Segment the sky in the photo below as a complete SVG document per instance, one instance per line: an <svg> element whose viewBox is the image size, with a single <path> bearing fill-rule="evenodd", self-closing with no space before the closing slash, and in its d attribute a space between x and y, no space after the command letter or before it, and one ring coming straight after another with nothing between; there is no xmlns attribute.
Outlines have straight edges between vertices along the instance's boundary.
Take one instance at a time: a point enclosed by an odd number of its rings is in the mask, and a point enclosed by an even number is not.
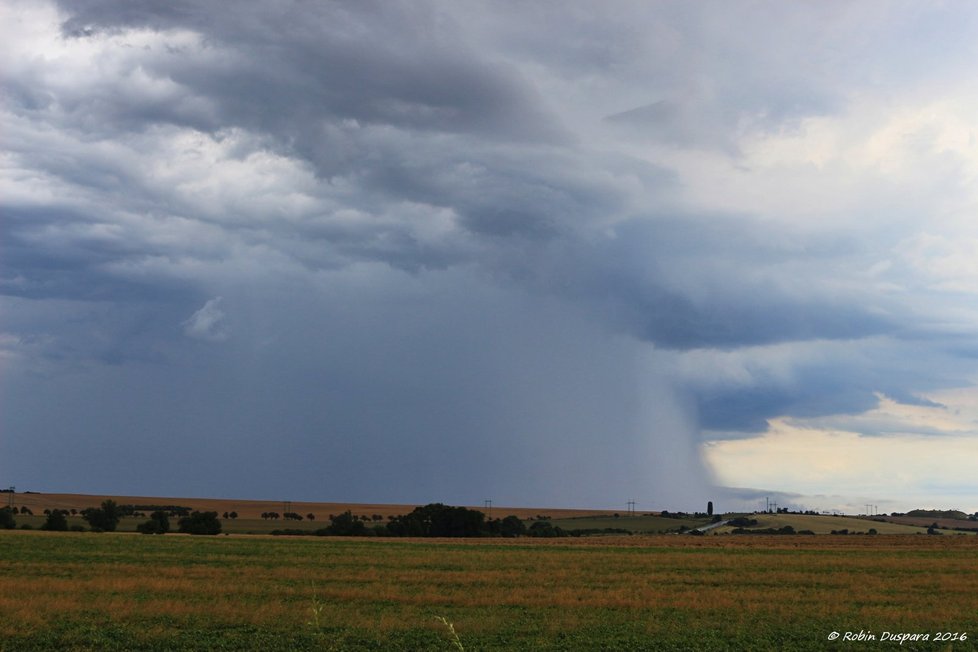
<svg viewBox="0 0 978 652"><path fill-rule="evenodd" d="M964 2L616 2L261 2L8 0L0 16L0 483L35 491L336 501L613 508L704 510L709 499L722 511L766 505L853 513L933 507L978 511L978 196L978 6Z"/></svg>

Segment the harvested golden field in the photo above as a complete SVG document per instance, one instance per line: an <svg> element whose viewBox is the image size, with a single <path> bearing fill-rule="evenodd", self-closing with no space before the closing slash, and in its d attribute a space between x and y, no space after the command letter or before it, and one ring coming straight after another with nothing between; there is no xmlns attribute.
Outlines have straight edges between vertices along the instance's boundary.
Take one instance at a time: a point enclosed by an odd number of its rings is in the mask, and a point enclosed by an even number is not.
<svg viewBox="0 0 978 652"><path fill-rule="evenodd" d="M978 543L974 537L892 536L750 536L588 538L579 540L403 540L316 538L146 536L122 534L19 532L0 532L0 639L3 649L263 649L356 650L360 649L451 650L453 644L440 616L453 624L466 650L585 649L691 650L847 649L852 643L827 641L830 632L916 633L971 632L978 613ZM971 639L962 643L904 643L901 649L971 649Z"/></svg>

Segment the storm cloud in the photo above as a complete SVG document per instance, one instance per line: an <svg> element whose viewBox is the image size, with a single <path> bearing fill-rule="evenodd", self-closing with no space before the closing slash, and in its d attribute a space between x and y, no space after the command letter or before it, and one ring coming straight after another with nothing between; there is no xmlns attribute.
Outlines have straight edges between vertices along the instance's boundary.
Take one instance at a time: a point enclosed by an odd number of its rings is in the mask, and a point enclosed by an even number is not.
<svg viewBox="0 0 978 652"><path fill-rule="evenodd" d="M940 390L972 386L975 376L975 230L968 217L977 165L970 119L978 97L971 84L976 13L966 8L865 3L855 7L625 4L612 13L583 4L380 3L171 3L94 1L10 4L3 22L3 166L0 178L0 354L4 367L0 472L14 483L55 490L368 500L616 506L635 498L643 508L694 507L719 492L700 456L704 441L758 437L775 417L831 418L871 411L883 396L910 405ZM132 459L178 452L183 464L133 472Z"/></svg>

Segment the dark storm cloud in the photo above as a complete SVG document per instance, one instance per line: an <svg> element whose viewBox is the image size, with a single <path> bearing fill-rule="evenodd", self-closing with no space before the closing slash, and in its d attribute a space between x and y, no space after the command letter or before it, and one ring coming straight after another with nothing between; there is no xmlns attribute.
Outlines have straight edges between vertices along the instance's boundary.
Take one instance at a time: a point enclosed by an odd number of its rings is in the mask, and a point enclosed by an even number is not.
<svg viewBox="0 0 978 652"><path fill-rule="evenodd" d="M788 228L727 216L686 215L674 217L661 216L625 221L615 227L612 236L593 240L560 253L572 262L550 281L559 286L559 279L574 278L571 292L587 291L588 301L605 305L623 327L636 336L668 349L728 348L802 340L853 339L896 333L904 328L895 314L879 313L880 299L855 284L845 290L824 274L827 265L846 265L855 245L843 243L839 246L829 238L802 238Z"/></svg>
<svg viewBox="0 0 978 652"><path fill-rule="evenodd" d="M350 499L433 499L535 496L564 503L705 485L692 425L745 434L777 415L813 416L857 412L873 405L876 391L909 402L927 388L952 386L968 375L950 352L974 349L970 330L951 338L914 306L912 281L895 290L866 271L890 258L911 227L875 217L891 198L871 198L846 221L866 226L805 228L803 218L700 209L685 187L697 160L711 170L742 165L744 135L792 134L807 117L840 114L875 69L895 89L905 81L885 63L905 18L886 22L883 53L845 40L863 25L817 7L760 6L734 12L683 5L631 5L600 15L588 4L497 5L381 2L283 4L59 2L60 14L37 8L37 44L21 44L5 69L4 140L0 355L9 355L16 379L29 377L5 423L17 433L47 432L31 451L66 440L80 456L88 443L129 451L174 435L205 458L231 454L250 477L261 477L262 463L283 452L256 493L351 491ZM581 479L578 496L559 496L568 467ZM65 421L41 409L45 399L64 394ZM233 479L222 476L199 490L225 494ZM676 157L646 158L645 147L675 147ZM818 59L796 45L816 38ZM713 378L712 355L729 366ZM62 366L77 374L58 381Z"/></svg>
<svg viewBox="0 0 978 652"><path fill-rule="evenodd" d="M107 264L131 257L141 257L158 253L147 249L145 242L125 240L124 234L99 232L99 220L68 208L12 207L4 211L4 218L0 226L4 263L0 275L0 294L38 299L53 298L101 301L145 300L151 297L172 298L186 292L180 285L161 279L142 279L122 276L104 268Z"/></svg>
<svg viewBox="0 0 978 652"><path fill-rule="evenodd" d="M100 2L79 6L71 2L63 6L71 15L62 26L66 35L86 35L119 28L194 30L203 36L202 52L166 51L144 60L147 72L170 80L217 103L216 129L231 124L270 132L302 153L317 121L351 119L366 123L437 132L476 133L514 140L552 140L562 133L552 117L541 111L531 87L509 68L480 60L459 41L448 18L424 6L388 3L351 3L268 5L261 3L238 4L234 12L217 12L193 3L159 6L149 2L119 13L113 4Z"/></svg>

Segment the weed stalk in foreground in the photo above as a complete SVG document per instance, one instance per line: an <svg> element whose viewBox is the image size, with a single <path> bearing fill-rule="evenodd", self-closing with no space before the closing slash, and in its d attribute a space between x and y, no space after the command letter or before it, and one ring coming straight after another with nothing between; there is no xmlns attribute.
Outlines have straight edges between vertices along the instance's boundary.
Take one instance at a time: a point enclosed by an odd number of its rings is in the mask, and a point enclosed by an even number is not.
<svg viewBox="0 0 978 652"><path fill-rule="evenodd" d="M325 603L321 602L315 595L312 599L312 605L311 609L312 613L312 619L306 623L313 627L317 631L321 631L321 615L325 607Z"/></svg>
<svg viewBox="0 0 978 652"><path fill-rule="evenodd" d="M444 616L435 616L435 619L440 621L448 630L450 640L455 648L460 652L464 652L464 648L458 635L454 627L453 623L449 622Z"/></svg>

